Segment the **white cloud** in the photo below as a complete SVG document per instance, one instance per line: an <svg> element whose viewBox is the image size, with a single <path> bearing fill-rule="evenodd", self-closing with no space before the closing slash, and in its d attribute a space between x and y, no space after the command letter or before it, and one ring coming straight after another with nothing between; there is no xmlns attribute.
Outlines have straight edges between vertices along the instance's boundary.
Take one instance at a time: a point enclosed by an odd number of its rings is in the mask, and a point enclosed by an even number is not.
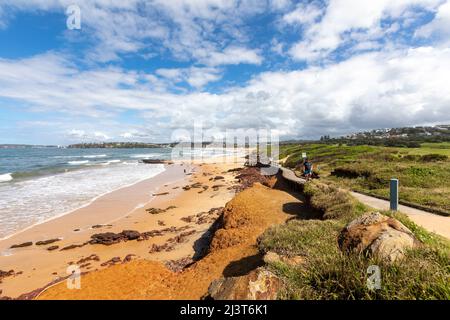
<svg viewBox="0 0 450 320"><path fill-rule="evenodd" d="M110 137L106 134L102 132L98 131L95 131L93 134L94 141L95 140L101 140L101 141L110 139Z"/></svg>
<svg viewBox="0 0 450 320"><path fill-rule="evenodd" d="M231 46L233 47L228 47L221 51L217 51L209 53L205 53L203 57L199 59L206 64L211 66L230 65L235 65L244 63L249 64L254 64L258 65L262 63L263 59L259 54L257 50L254 50L241 47Z"/></svg>
<svg viewBox="0 0 450 320"><path fill-rule="evenodd" d="M71 138L80 139L84 139L88 137L85 131L83 130L82 130L73 129L68 132L67 131L67 136L69 136Z"/></svg>
<svg viewBox="0 0 450 320"><path fill-rule="evenodd" d="M207 84L207 83L216 81L220 79L221 79L222 75L221 76L220 70L218 70L214 68L197 68L193 67L189 69L187 78L187 82L193 87L197 88L201 88Z"/></svg>
<svg viewBox="0 0 450 320"><path fill-rule="evenodd" d="M182 73L183 73L182 69L172 68L161 68L163 69L159 69L154 73L158 74L158 75L171 80L179 81L182 77Z"/></svg>
<svg viewBox="0 0 450 320"><path fill-rule="evenodd" d="M84 130L76 129L72 129L67 132L66 135L70 140L75 141L105 141L111 139L108 135L103 132L98 131L90 132L89 133Z"/></svg>
<svg viewBox="0 0 450 320"><path fill-rule="evenodd" d="M302 60L314 60L325 58L332 52L348 41L352 39L352 33L359 33L360 38L364 37L364 41L376 40L381 38L386 35L386 30L380 30L380 21L384 18L393 18L406 17L408 10L414 10L418 7L428 10L432 10L440 4L443 0L397 0L393 1L389 0L365 1L355 0L330 0L328 6L324 8L323 16L319 23L315 23L304 18L303 25L305 29L302 40L292 46L290 53L295 59ZM287 15L293 21L302 21L302 16L298 9ZM320 14L316 13L313 15L317 16ZM391 26L386 27L389 30Z"/></svg>
<svg viewBox="0 0 450 320"><path fill-rule="evenodd" d="M448 1L441 5L437 10L435 18L429 23L422 27L416 32L416 36L421 37L429 37L433 36L437 38L443 45L450 45L450 1Z"/></svg>
<svg viewBox="0 0 450 320"><path fill-rule="evenodd" d="M445 122L450 121L450 93L447 87L450 80L450 50L448 46L448 3L441 6L442 0L355 1L331 0L326 8L316 3L292 5L287 1L270 1L269 7L277 10L285 25L293 25L303 32L301 40L290 48L290 54L296 59L320 62L306 65L305 69L262 73L253 76L249 82L230 87L225 82L220 94L203 91L207 84L222 79L226 65L252 64L261 65L264 60L263 51L251 43L244 21L268 9L262 1L168 1L158 0L146 5L141 1L116 2L96 0L79 2L83 8L85 25L97 41L96 48L88 53L95 62L116 59L123 53L139 52L147 57L152 56L156 41L160 44L157 49L185 62L181 68L161 68L152 73L113 67L100 67L96 64L81 68L74 64L71 57L53 52L15 60L0 58L0 97L18 101L29 107L30 112L51 112L63 119L55 123L55 132L64 132L69 139L108 140L116 138L161 141L170 139L170 132L175 129L192 127L194 120L221 129L266 126L280 130L283 135L310 138L325 134L346 133L360 129ZM381 48L378 40L400 31L418 19L416 12L417 6L436 13L435 19L416 33L421 37L442 36L440 46L412 48L390 44ZM16 10L37 9L56 10L70 1L4 0L0 6L3 11L5 3ZM344 45L351 45L351 55L347 55L345 61L336 62L328 59L330 53ZM139 126L121 124L121 113L132 112L145 123ZM272 51L283 55L287 42L271 36ZM391 17L392 23L381 26L380 21ZM157 19L148 19L158 12Z"/></svg>
<svg viewBox="0 0 450 320"><path fill-rule="evenodd" d="M221 95L202 92L175 94L153 90L143 79L148 75L111 68L87 71L78 71L60 57L49 55L16 61L0 60L0 96L16 99L34 107L35 112L42 110L53 111L67 115L83 116L87 119L95 118L87 129L80 129L71 132L72 136L101 140L111 137L129 137L148 132L136 127L134 132L112 122L106 125L102 121L114 121L122 111L131 110L140 114L140 119L146 123L141 128L149 127L159 134L154 136L157 141L169 140L171 130L191 127L195 121L219 128L269 127L279 129L285 136L314 137L325 134L345 133L361 129L394 126L450 122L450 92L447 87L450 80L450 48L421 47L407 50L387 52L375 52L354 56L343 62L288 72L266 72L252 79L246 86L227 88ZM109 128L107 133L100 128Z"/></svg>
<svg viewBox="0 0 450 320"><path fill-rule="evenodd" d="M199 89L203 87L207 84L221 79L222 75L220 69L208 67L192 67L188 68L165 68L156 70L155 73L160 76L164 78L170 82L176 84L184 81L188 83L191 87Z"/></svg>
<svg viewBox="0 0 450 320"><path fill-rule="evenodd" d="M285 23L290 24L310 24L314 22L319 17L323 14L323 10L319 6L317 3L314 2L310 3L302 3L298 4L296 8L292 11L283 15L282 19Z"/></svg>
<svg viewBox="0 0 450 320"><path fill-rule="evenodd" d="M140 140L151 140L155 135L156 134L147 128L143 127L139 127L138 129L130 129L129 131L119 134L119 137L123 138L127 140L135 140L133 141Z"/></svg>
<svg viewBox="0 0 450 320"><path fill-rule="evenodd" d="M82 23L82 32L78 35L69 32L65 33L67 37L73 37L77 40L89 37L94 45L87 54L88 59L97 62L106 62L119 59L121 55L129 53L138 53L143 57L152 57L156 54L165 54L169 52L178 60L192 60L211 66L245 63L257 64L261 63L261 58L256 51L246 48L249 37L245 32L243 26L246 19L270 9L282 8L283 4L279 2L270 5L262 1L216 0L199 0L195 1L187 0L155 0L151 2L140 0L118 1L92 0L82 0L75 2L81 7ZM0 4L0 26L6 23L1 12L6 9L12 17L18 11L49 11L64 12L69 5L73 4L73 0L3 0ZM243 57L229 56L233 54L241 54ZM60 29L65 29L65 23Z"/></svg>

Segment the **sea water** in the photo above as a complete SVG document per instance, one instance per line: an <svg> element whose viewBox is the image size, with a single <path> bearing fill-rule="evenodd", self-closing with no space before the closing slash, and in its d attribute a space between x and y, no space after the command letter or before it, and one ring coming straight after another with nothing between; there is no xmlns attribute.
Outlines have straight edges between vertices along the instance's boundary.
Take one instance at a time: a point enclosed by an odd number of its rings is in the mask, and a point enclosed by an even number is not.
<svg viewBox="0 0 450 320"><path fill-rule="evenodd" d="M44 147L43 148L0 148L0 240L28 227L59 216L89 204L96 198L107 193L152 177L164 171L164 165L158 164L143 164L138 161L142 159L170 159L171 153L170 148L134 149L71 149Z"/></svg>

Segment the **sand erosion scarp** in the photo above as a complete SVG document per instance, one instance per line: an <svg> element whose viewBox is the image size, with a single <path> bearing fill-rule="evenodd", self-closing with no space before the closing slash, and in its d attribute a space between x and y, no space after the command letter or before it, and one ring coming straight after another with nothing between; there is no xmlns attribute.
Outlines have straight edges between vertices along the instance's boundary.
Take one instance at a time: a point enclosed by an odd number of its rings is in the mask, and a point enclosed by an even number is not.
<svg viewBox="0 0 450 320"><path fill-rule="evenodd" d="M301 202L288 193L263 186L258 183L240 193L225 206L221 228L217 230L211 242L209 253L203 258L181 272L177 273L170 271L160 262L144 260L138 260L97 271L81 276L81 290L69 290L64 282L50 288L40 295L38 299L201 299L207 292L208 287L212 281L222 276L233 276L245 274L262 263L256 245L257 237L266 229L272 225L285 222L291 215L283 211L283 203Z"/></svg>

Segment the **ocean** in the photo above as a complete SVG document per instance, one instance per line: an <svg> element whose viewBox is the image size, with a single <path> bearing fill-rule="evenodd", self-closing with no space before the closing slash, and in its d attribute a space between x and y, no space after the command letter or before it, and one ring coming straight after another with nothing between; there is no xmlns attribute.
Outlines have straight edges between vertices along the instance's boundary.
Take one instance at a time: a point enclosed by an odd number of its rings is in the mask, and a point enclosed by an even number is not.
<svg viewBox="0 0 450 320"><path fill-rule="evenodd" d="M44 148L0 148L0 239L5 238L19 231L31 226L62 215L89 204L95 199L104 194L155 176L165 170L163 164L144 164L139 162L140 159L171 159L171 149L166 148L138 149L79 149Z"/></svg>

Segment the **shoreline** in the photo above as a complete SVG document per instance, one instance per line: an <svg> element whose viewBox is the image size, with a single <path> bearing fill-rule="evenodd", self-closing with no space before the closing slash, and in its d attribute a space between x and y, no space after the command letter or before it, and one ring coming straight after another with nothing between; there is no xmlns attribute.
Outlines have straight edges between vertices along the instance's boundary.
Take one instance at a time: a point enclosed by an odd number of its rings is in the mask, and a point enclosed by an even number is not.
<svg viewBox="0 0 450 320"><path fill-rule="evenodd" d="M88 201L87 203L78 207L74 209L71 209L62 213L58 214L53 217L51 217L42 221L37 222L27 227L4 237L0 239L0 247L2 241L7 240L29 230L35 227L52 221L73 213L89 206L94 202L100 198L105 196L111 193L119 191L125 188L131 187L142 182L155 178L159 175L164 173L167 169L167 166L165 166L163 171L151 177L142 179L137 181L130 184L124 185L115 189L108 191L96 196ZM133 210L137 209L137 207L134 209ZM1 257L1 251L0 254Z"/></svg>
<svg viewBox="0 0 450 320"><path fill-rule="evenodd" d="M198 225L184 222L195 214L206 213L214 208L221 207L234 196L234 190L230 189L234 182L234 175L225 172L242 164L217 164L213 161L220 160L212 158L206 163L195 163L191 164L177 163L167 166L165 171L153 177L119 189L99 197L88 205L62 216L31 227L0 242L0 270L6 271L14 270L13 276L0 279L0 296L18 297L25 293L41 288L58 279L63 279L66 275L67 266L95 255L97 261L89 261L83 265L82 272L88 272L108 267L111 260L124 260L128 257L139 259L162 261L172 261L195 256L194 244L203 237L215 220L212 215L206 217L208 221ZM109 232L118 233L124 230L134 230L141 232L167 229L166 233L140 242L132 241L123 242L110 246L98 244L86 244L93 234ZM186 237L170 251L154 252L149 251L153 245L162 246L174 236L179 237ZM171 206L177 207L165 213L153 215L146 211L150 207L165 209ZM201 184L208 190L194 188L184 191L183 186ZM11 246L32 241L32 245L11 250ZM45 241L59 239L51 244L40 246L36 245L36 241ZM217 182L210 177L222 175L224 179ZM47 250L52 246L59 246L54 252ZM220 184L218 190L212 187ZM67 247L74 247L68 250L61 250Z"/></svg>
<svg viewBox="0 0 450 320"><path fill-rule="evenodd" d="M41 225L49 223L55 220L61 219L68 215L76 214L77 212L90 206L96 201L101 198L107 196L112 193L119 192L123 189L129 188L134 186L140 183L154 179L156 179L160 175L167 171L167 167L166 165L163 171L151 177L142 179L130 184L124 185L115 189L105 192L89 200L89 202L74 209L71 209L62 213L58 214L43 221L36 222L36 223L2 238L0 238L0 257L1 255L1 248L2 242L8 240L32 229ZM139 208L137 207L131 210L133 211Z"/></svg>

